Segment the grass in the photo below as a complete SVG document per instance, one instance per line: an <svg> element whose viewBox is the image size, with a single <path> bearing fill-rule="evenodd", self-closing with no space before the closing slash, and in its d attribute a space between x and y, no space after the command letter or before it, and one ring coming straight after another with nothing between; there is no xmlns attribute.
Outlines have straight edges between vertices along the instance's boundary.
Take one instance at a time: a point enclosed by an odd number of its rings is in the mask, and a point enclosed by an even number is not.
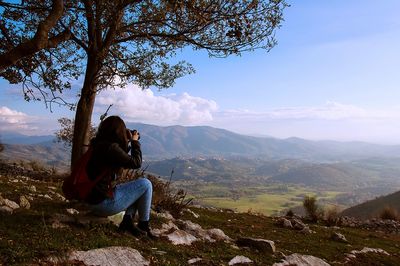
<svg viewBox="0 0 400 266"><path fill-rule="evenodd" d="M245 187L241 189L235 189L219 184L207 184L196 188L197 192L192 195L202 204L203 204L220 208L226 208L242 212L252 211L261 213L267 215L272 215L280 213L284 210L297 206L301 206L305 195L318 195L318 199L322 200L326 202L333 201L335 197L341 193L336 191L316 191L310 188L298 186L278 185L272 185L249 187Z"/></svg>
<svg viewBox="0 0 400 266"><path fill-rule="evenodd" d="M190 246L174 246L165 237L155 241L145 240L137 240L129 235L118 233L115 225L94 222L85 224L70 222L68 228L52 228L50 219L56 214L66 214L66 208L73 207L78 208L82 206L63 202L56 199L51 200L37 196L31 204L31 210L19 209L12 214L1 214L0 225L0 265L30 265L35 264L46 265L45 260L50 256L62 255L72 250L87 250L97 248L113 246L128 246L136 249L154 265L187 265L187 260L200 256L203 260L202 265L226 265L236 255L246 256L253 260L255 265L270 265L282 259L281 252L285 254L298 253L312 255L325 259L333 265L343 262L346 253L356 249L360 251L363 247L382 248L391 254L390 257L377 254L369 254L362 257L362 262L366 265L371 262L375 265L395 265L400 259L400 235L371 232L358 229L342 228L338 229L328 228L318 225L310 226L317 233L305 235L293 230L281 228L274 225L274 219L267 216L250 213L233 213L227 210L212 210L200 208L191 209L201 217L195 219L191 214L185 213L182 219L187 219L199 224L205 229L220 228L229 236L234 239L241 237L250 237L267 239L275 242L278 252L274 254L267 254L248 249L235 249L232 244L219 242L215 243L197 242ZM56 179L52 181L39 181L27 180L23 182L10 182L14 177L0 175L0 191L3 197L14 200L18 202L19 196L29 194L29 186L34 184L37 190L36 194L46 194L50 191L49 187L55 187L59 193L61 182ZM274 206L279 207L279 200L290 198L307 191L298 188L289 190L288 195L284 194L258 195L253 198L259 202L271 202L271 195L277 199ZM336 242L331 240L330 236L333 231L337 231L345 235L350 244ZM165 220L152 215L152 227L159 227ZM245 201L243 196L242 201L246 203L246 209L251 204L250 200ZM250 192L261 188L247 188L246 193ZM167 252L161 255L160 251Z"/></svg>

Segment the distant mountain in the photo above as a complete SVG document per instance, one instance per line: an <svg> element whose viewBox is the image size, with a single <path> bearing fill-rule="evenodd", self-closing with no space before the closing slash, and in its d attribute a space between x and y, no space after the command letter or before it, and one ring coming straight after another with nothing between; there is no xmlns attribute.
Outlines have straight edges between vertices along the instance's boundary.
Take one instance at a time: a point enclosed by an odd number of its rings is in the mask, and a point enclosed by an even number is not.
<svg viewBox="0 0 400 266"><path fill-rule="evenodd" d="M176 126L162 127L136 123L128 123L127 127L140 130L143 154L146 159L157 160L179 157L187 158L200 157L215 157L232 158L239 157L258 158L264 160L277 160L286 159L307 160L311 162L331 162L365 159L371 157L400 157L400 146L388 146L357 142L312 141L296 138L280 139L268 137L261 138L242 135L221 129L203 126L190 127ZM32 150L37 150L39 145L49 148L53 146L58 147L53 141L54 136L25 136L18 134L4 134L0 132L0 141L5 144L16 145L28 144L37 146ZM40 158L44 156L54 157L50 148L45 154L28 152L30 153L25 155L34 158ZM271 170L271 175L281 172L286 167L282 161L281 169ZM18 147L19 153L23 152L22 147ZM54 150L57 154L60 152L58 148ZM63 157L69 158L69 154Z"/></svg>
<svg viewBox="0 0 400 266"><path fill-rule="evenodd" d="M69 169L70 151L60 144L56 143L49 141L51 142L44 142L40 144L33 144L29 145L19 144L4 144L4 150L1 154L0 153L1 157L13 162L24 161L35 161L40 163L48 167L54 167L60 170L65 171Z"/></svg>
<svg viewBox="0 0 400 266"><path fill-rule="evenodd" d="M0 133L0 141L1 143L12 144L29 144L27 145L34 144L41 144L48 143L46 144L52 143L52 142L55 138L56 137L51 135L35 136L29 136L17 133Z"/></svg>
<svg viewBox="0 0 400 266"><path fill-rule="evenodd" d="M216 156L250 156L258 158L271 159L281 159L286 158L319 161L342 161L366 158L374 156L379 157L387 157L400 156L400 146L389 146L357 142L317 141L313 141L297 138L280 139L268 137L261 138L242 135L221 129L203 126L188 127L178 126L161 127L157 126L135 123L128 123L127 126L132 129L138 129L141 134L141 138L143 153L151 158L169 158L178 156L189 157L205 156L209 157Z"/></svg>
<svg viewBox="0 0 400 266"><path fill-rule="evenodd" d="M400 214L400 191L393 193L386 196L382 196L377 198L349 208L344 210L341 215L354 217L364 219L379 217L380 214L385 207L389 207L395 210Z"/></svg>

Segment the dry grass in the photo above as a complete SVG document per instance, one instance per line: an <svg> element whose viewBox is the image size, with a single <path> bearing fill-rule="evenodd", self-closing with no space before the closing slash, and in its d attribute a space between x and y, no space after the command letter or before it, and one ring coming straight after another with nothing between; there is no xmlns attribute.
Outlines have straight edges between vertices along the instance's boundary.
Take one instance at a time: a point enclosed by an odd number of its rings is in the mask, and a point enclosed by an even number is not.
<svg viewBox="0 0 400 266"><path fill-rule="evenodd" d="M386 220L394 220L398 221L400 220L400 216L398 212L393 208L388 206L386 206L381 212L379 216L381 219Z"/></svg>

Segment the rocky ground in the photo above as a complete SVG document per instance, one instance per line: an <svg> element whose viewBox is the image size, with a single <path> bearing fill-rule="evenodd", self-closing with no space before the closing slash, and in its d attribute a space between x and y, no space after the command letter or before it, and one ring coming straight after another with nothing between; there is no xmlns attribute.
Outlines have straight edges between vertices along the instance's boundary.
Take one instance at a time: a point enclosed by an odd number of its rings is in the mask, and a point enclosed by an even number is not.
<svg viewBox="0 0 400 266"><path fill-rule="evenodd" d="M400 234L398 222L377 220L359 221L349 218L342 218L338 226L327 226L322 223L308 224L300 217L268 217L253 213L236 213L232 211L194 206L185 209L179 217L174 217L166 211L152 213L153 233L158 236L156 240L143 237L138 239L128 234L119 233L116 226L121 217L98 218L90 215L84 205L66 201L60 190L62 177L56 175L50 171L39 172L5 164L0 167L0 264L5 265L186 265L397 265L400 260Z"/></svg>

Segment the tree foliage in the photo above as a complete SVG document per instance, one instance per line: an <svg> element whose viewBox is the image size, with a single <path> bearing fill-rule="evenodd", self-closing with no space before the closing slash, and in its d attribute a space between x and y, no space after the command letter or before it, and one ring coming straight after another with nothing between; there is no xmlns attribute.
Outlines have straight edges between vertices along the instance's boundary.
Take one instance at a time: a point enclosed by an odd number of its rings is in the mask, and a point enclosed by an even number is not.
<svg viewBox="0 0 400 266"><path fill-rule="evenodd" d="M48 104L57 103L69 104L71 108L75 107L74 103L66 103L61 94L72 87L73 82L80 77L84 78L76 110L72 156L72 165L83 152L83 144L87 144L91 119L95 98L98 92L106 88L124 86L128 83L133 82L144 88L153 86L160 89L172 86L177 78L195 71L188 62L175 60L176 53L187 47L197 50L202 49L206 50L210 56L223 57L257 49L271 49L276 43L274 36L275 29L279 27L283 18L283 10L287 5L284 0L199 0L195 1L175 0L64 0L64 14L50 27L47 35L48 39L65 34L69 37L59 41L55 49L50 45L42 47L37 52L0 72L1 76L13 83L22 83L26 100L43 100ZM5 30L1 30L0 41L5 43L0 46L0 53L5 54L13 48L18 41L22 43L35 38L41 22L45 21L54 9L55 0L25 0L18 4L13 4L0 0L1 24ZM8 40L11 35L15 40Z"/></svg>
<svg viewBox="0 0 400 266"><path fill-rule="evenodd" d="M74 121L71 119L63 117L63 118L58 119L58 122L62 128L55 133L56 137L56 141L59 143L63 143L65 147L72 147L73 139L74 125ZM91 139L92 138L96 135L97 128L92 125L91 125L89 134Z"/></svg>

